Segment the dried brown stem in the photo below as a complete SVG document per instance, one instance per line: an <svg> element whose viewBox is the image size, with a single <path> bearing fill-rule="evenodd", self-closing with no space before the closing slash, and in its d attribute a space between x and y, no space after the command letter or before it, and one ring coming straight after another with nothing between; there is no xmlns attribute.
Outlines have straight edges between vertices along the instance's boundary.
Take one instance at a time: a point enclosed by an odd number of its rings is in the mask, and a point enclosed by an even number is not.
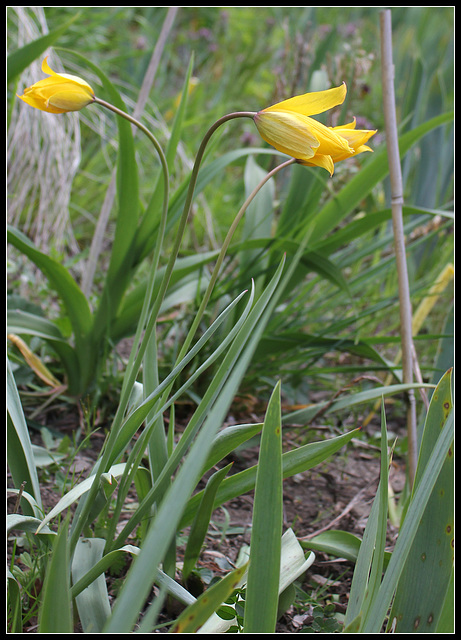
<svg viewBox="0 0 461 640"><path fill-rule="evenodd" d="M381 41L381 60L383 91L383 100L391 189L391 197L392 217L394 236L394 246L399 287L400 318L402 358L402 382L408 384L413 383L413 357L412 314L405 248L405 239L403 225L402 207L403 203L403 190L400 159L394 89L394 69L392 53L392 33L391 10L385 10L380 13ZM416 413L414 390L409 390L408 395L407 426L408 448L408 467L410 484L413 484L417 460Z"/></svg>

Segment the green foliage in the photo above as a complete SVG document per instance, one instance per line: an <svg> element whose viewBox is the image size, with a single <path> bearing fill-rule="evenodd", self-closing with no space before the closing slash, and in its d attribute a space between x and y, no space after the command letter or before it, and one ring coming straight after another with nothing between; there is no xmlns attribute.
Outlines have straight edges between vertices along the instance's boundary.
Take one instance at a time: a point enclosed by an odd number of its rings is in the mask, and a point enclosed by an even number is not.
<svg viewBox="0 0 461 640"><path fill-rule="evenodd" d="M393 601L389 624L397 633L418 631L422 633L435 632L440 628L447 629L454 625L454 612L453 603L444 610L445 605L451 598L454 551L454 452L451 444L432 490L404 566ZM412 499L421 479L429 464L431 453L436 446L440 434L449 418L453 408L451 371L448 371L440 381L432 396L423 431L417 472ZM416 593L414 587L418 584L424 584L428 587Z"/></svg>
<svg viewBox="0 0 461 640"><path fill-rule="evenodd" d="M393 552L384 552L384 542L387 529L388 507L387 491L388 471L386 423L384 412L382 423L380 488L374 502L362 541L345 531L329 531L303 542L304 547L322 551L340 557L347 557L356 562L347 612L344 621L344 631L354 633L379 633L384 625L396 632L436 632L453 629L454 619L453 596L453 525L454 518L453 425L453 409L451 391L451 369L441 379L434 392L425 420L415 483L407 504L398 539ZM428 589L416 586L430 584Z"/></svg>
<svg viewBox="0 0 461 640"><path fill-rule="evenodd" d="M8 228L12 266L29 260L45 277L39 300L27 289L22 300L12 295L7 330L28 340L76 398L89 397L91 408L107 417L104 445L89 472L77 480L68 476L56 506L43 513L38 450L32 446L25 411L16 385L24 363L11 347L8 374L8 463L22 512L9 515L9 529L33 538L42 562L28 561L28 576L21 575L13 557L8 578L9 630L21 633L26 618L25 585L40 584L39 632L72 633L73 613L87 633L153 632L164 604L171 632L195 632L200 628L274 633L277 616L293 599L293 584L314 561L314 553L305 553L290 528L282 535L283 480L333 458L358 434L357 428L282 451L282 426L294 422L305 425L317 415L333 415L409 389L400 383L398 316L387 188L388 160L378 136L374 154L339 166L332 181L318 170L291 164L265 181L281 155L262 145L247 120L221 122L218 130L209 126L231 110L259 109L286 96L347 80L349 91L341 120L357 112L382 130L380 85L374 60L376 10L349 7L351 36L345 37L344 9L300 7L181 7L159 59L155 84L137 126L146 136L135 136L133 121L88 107L81 120L82 160L73 186L71 217L82 255L59 256L52 246L35 244L18 225ZM451 383L448 373L433 395L422 438L417 478L393 553L384 551L387 516L387 432L382 414L381 482L362 541L344 532L328 532L311 541L311 548L344 556L357 563L345 625L355 631L379 632L395 594L391 616L405 633L417 619L428 621L428 603L407 585L423 581L430 561L435 588L441 595L431 623L445 630L450 620L452 495L451 420L446 404ZM444 8L395 8L397 80L400 94L401 150L404 166L409 263L415 299L423 296L446 263L452 262L452 118L450 13ZM82 7L74 18L72 8L46 7L51 32L9 55L11 89L24 69L51 45L61 45L66 67L72 66L118 109L131 113L171 7ZM195 599L186 580L197 570L213 510L248 491L255 491L249 558ZM444 348L450 341L446 292L421 343L423 375L437 380L447 368ZM267 405L264 421L229 425L225 422L238 394L249 389ZM395 384L373 385L338 397L344 381L369 370L393 373ZM226 458L254 436L260 437L258 463L234 474ZM307 632L336 632L339 622L328 605L312 603L313 621ZM98 225L113 187L116 203L107 227L107 243L96 243ZM107 576L126 562L129 567L111 606ZM129 337L131 352L120 373L112 373L118 343ZM176 536L188 530L180 583L176 571ZM184 397L193 402L177 433L175 413ZM331 392L331 399L312 402L308 392L314 383ZM103 377L112 383L116 407L108 411ZM429 37L441 54L428 61L424 45ZM92 288L84 282L94 256L98 265ZM301 398L302 409L282 410L282 389L288 405ZM177 618L168 606L174 599L186 608ZM106 133L94 135L93 124L100 117ZM282 65L281 86L273 81L276 64ZM444 353L433 366L436 341ZM14 127L15 98L11 98L10 127ZM343 354L343 362L332 361L332 354ZM446 543L436 549L436 535ZM411 74L405 68L410 50ZM13 280L14 295L22 279ZM410 388L432 388L423 382Z"/></svg>

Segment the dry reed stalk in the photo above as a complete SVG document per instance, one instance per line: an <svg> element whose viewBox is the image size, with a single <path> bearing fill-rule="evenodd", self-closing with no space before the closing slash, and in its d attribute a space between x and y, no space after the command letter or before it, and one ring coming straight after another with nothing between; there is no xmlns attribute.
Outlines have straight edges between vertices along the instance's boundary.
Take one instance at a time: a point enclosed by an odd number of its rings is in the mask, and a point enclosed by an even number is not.
<svg viewBox="0 0 461 640"><path fill-rule="evenodd" d="M403 202L403 188L399 150L394 88L394 69L392 51L392 31L391 12L388 8L380 13L381 47L381 63L383 90L383 105L384 113L391 188L391 201L394 244L399 290L401 341L402 357L402 382L408 384L413 383L413 356L412 313L406 257L402 210ZM408 474L411 487L414 479L417 461L416 405L414 390L408 390L407 395Z"/></svg>

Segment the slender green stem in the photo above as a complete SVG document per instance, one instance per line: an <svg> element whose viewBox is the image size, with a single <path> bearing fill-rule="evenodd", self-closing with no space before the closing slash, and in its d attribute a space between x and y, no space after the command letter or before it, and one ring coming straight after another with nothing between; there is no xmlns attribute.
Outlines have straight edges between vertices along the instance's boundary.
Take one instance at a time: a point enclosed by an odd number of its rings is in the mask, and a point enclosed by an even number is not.
<svg viewBox="0 0 461 640"><path fill-rule="evenodd" d="M248 117L253 118L255 112L234 112L223 117L216 121L208 131L202 141L198 151L192 171L187 194L181 218L175 236L174 242L159 290L145 330L145 335L138 352L133 367L133 373L135 378L141 365L143 356L151 333L156 323L158 314L169 284L179 251L190 213L191 208L199 171L207 145L214 132L223 124L232 119L240 117ZM128 394L135 379L131 376L126 378L130 382L129 386L125 385Z"/></svg>
<svg viewBox="0 0 461 640"><path fill-rule="evenodd" d="M122 409L121 414L123 416L131 389L140 366L134 366L135 355L139 355L135 362L142 360L142 354L145 350L145 342L147 345L147 339L142 341L139 347L140 336L145 326L146 318L151 302L152 293L154 280L158 265L166 224L168 209L169 179L169 172L167 162L162 148L156 138L149 129L136 119L123 111L99 98L95 98L95 102L124 118L140 129L152 141L161 161L164 180L164 198L162 216L160 230L157 236L157 241L150 272L150 276L145 297L140 319L137 326L137 331L127 367L127 375L124 379L122 388L120 405Z"/></svg>
<svg viewBox="0 0 461 640"><path fill-rule="evenodd" d="M151 141L155 147L159 156L164 174L166 177L166 187L168 184L168 176L169 174L166 159L164 155L163 150L158 141L151 131L137 119L111 104L99 98L95 97L93 102L104 107L130 122L142 131Z"/></svg>

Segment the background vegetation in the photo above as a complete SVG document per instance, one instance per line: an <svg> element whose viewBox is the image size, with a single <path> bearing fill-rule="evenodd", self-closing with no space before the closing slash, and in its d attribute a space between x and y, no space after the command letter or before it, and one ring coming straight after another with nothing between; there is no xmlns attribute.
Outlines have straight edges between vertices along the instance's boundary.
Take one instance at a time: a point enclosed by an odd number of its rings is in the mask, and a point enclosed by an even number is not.
<svg viewBox="0 0 461 640"><path fill-rule="evenodd" d="M176 390L194 379L167 418L183 427L219 376L219 360L197 379L193 377L208 360L248 311L246 299L233 302L255 279L255 298L262 301L275 281L284 252L293 269L235 388L230 417L235 423L306 424L346 392L345 410L338 405L327 419L328 436L305 429L300 446L319 440L326 446L366 420L382 390L399 381L399 322L397 284L390 221L379 45L379 9L370 7L184 7L177 12L162 49L147 100L139 116L166 149L171 144L169 218L159 260L164 268L174 241L185 189L202 136L215 120L231 111L258 110L292 95L346 83L349 92L343 109L328 115L331 125L356 116L360 127L379 130L370 142L375 152L338 165L332 178L320 170L294 166L279 174L253 204L235 234L197 335L206 338L203 347L174 376ZM61 265L86 296L90 312L99 318L117 222L115 198L92 271L95 232L107 202L120 148L127 149L114 115L91 106L79 113L38 119L35 111L21 108L13 94L41 78L40 57L9 85L8 136L8 217L13 230L9 256L10 363L25 416L42 455L52 456L54 465L44 464L39 483L50 473L64 499L76 484L68 465L98 432L108 433L117 411L133 338L138 327L158 226L141 227L135 256L120 294L120 307L101 340L101 352L86 376L75 376L76 394L68 393L76 360L44 330L26 331L18 311L52 322L69 343L75 336L71 313L16 231L26 233L37 250ZM454 71L453 8L397 7L392 9L397 114L402 153L408 266L415 321L416 355L422 383L437 383L452 365L453 161L453 83ZM180 251L180 259L159 316L156 357L158 381L168 380L196 314L214 262L233 219L252 188L281 160L264 146L250 120L228 122L211 143ZM96 68L107 77L133 113L168 14L168 7L79 7L41 7L8 9L8 52L67 25L52 46L61 67L108 91ZM11 577L12 593L19 584L23 625L37 613L34 588L44 576L49 540L25 550ZM148 139L138 132L133 135L138 178L135 209L150 211L152 194L160 178L159 162ZM85 536L107 540L106 556L118 548L110 520L121 508L103 479L98 496L104 498L97 523ZM54 572L65 566L69 551L61 534L53 552ZM402 395L395 395L391 403L393 433L402 413ZM207 330L223 311L226 315L214 341L208 339ZM142 475L135 480L140 503L149 490ZM271 457L278 460L279 442L266 435ZM296 250L306 237L309 249L296 264ZM192 501L179 524L192 524ZM359 415L357 393L365 393L366 407ZM381 437L380 426L365 432L372 441ZM398 439L397 452L405 460L405 436ZM111 462L131 460L131 443L121 457ZM149 541L142 524L135 539ZM188 94L180 125L175 117ZM237 577L226 589L236 598ZM427 407L420 401L421 426L425 421ZM64 439L61 428L68 421L73 426ZM216 607L226 599L225 590L216 595ZM323 606L317 624L327 624ZM43 618L42 631L55 624ZM168 456L174 434L168 434ZM325 460L334 451L325 447Z"/></svg>

